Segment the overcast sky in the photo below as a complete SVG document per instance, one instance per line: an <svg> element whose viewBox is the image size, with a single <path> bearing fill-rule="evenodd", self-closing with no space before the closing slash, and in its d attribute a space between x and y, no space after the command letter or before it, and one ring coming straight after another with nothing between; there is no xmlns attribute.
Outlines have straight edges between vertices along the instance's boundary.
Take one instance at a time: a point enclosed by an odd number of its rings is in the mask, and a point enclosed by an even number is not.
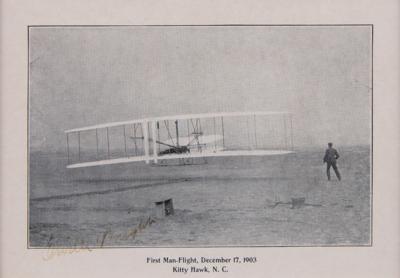
<svg viewBox="0 0 400 278"><path fill-rule="evenodd" d="M332 140L338 146L351 145L365 145L370 143L371 103L371 26L336 27L230 26L167 27L55 28L29 28L30 69L30 141L32 150L65 150L65 129L109 122L168 115L193 113L247 111L288 111L294 113L294 144L299 147L319 147Z"/></svg>

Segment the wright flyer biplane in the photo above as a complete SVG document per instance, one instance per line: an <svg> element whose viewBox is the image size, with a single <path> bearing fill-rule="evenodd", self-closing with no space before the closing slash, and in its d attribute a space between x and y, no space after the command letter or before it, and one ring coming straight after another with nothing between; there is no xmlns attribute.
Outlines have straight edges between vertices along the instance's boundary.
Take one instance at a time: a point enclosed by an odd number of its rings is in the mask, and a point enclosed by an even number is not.
<svg viewBox="0 0 400 278"><path fill-rule="evenodd" d="M178 160L185 164L196 159L204 159L208 157L239 156L262 156L290 154L293 150L293 123L292 114L287 112L230 112L195 114L180 115L140 119L127 121L108 123L66 130L66 144L68 163L67 168L75 168L134 162L144 162L148 164L161 164L168 160Z"/></svg>

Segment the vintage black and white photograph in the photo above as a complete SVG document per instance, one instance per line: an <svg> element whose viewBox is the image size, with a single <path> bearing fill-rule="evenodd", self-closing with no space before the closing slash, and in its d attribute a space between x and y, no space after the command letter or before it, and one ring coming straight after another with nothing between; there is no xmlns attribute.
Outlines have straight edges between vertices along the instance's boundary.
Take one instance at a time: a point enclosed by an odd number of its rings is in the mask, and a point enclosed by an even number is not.
<svg viewBox="0 0 400 278"><path fill-rule="evenodd" d="M137 26L31 26L28 30L28 232L29 248L191 247L260 246L371 246L372 237L372 25L189 25Z"/></svg>

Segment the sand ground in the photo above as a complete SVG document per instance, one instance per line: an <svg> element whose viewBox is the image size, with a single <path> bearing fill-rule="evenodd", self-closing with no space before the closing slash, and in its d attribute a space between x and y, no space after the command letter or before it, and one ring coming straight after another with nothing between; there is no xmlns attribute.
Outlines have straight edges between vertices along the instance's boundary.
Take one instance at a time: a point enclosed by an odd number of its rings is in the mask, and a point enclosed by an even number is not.
<svg viewBox="0 0 400 278"><path fill-rule="evenodd" d="M366 147L355 147L340 150L339 168L344 179L339 183L333 174L332 181L326 181L325 166L322 162L323 149L300 151L290 155L269 157L241 157L209 158L206 164L183 166L153 166L137 163L66 170L66 158L60 153L31 153L30 162L29 199L29 242L31 247L67 247L148 246L254 246L369 245L371 233L370 226L371 219L370 206L371 195L370 178L370 150ZM175 211L174 215L159 217L155 208L155 202L172 197ZM291 204L292 198L305 198L305 204L294 209Z"/></svg>

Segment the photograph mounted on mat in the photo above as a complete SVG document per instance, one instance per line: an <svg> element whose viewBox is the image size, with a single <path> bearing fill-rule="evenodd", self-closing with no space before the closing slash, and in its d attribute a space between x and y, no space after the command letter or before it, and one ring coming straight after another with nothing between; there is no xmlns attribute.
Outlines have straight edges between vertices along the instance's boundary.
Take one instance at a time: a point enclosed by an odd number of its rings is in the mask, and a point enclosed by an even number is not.
<svg viewBox="0 0 400 278"><path fill-rule="evenodd" d="M28 114L28 248L206 247L296 246L371 246L372 239L372 25L244 25L166 26L31 26L28 30L29 63Z"/></svg>

